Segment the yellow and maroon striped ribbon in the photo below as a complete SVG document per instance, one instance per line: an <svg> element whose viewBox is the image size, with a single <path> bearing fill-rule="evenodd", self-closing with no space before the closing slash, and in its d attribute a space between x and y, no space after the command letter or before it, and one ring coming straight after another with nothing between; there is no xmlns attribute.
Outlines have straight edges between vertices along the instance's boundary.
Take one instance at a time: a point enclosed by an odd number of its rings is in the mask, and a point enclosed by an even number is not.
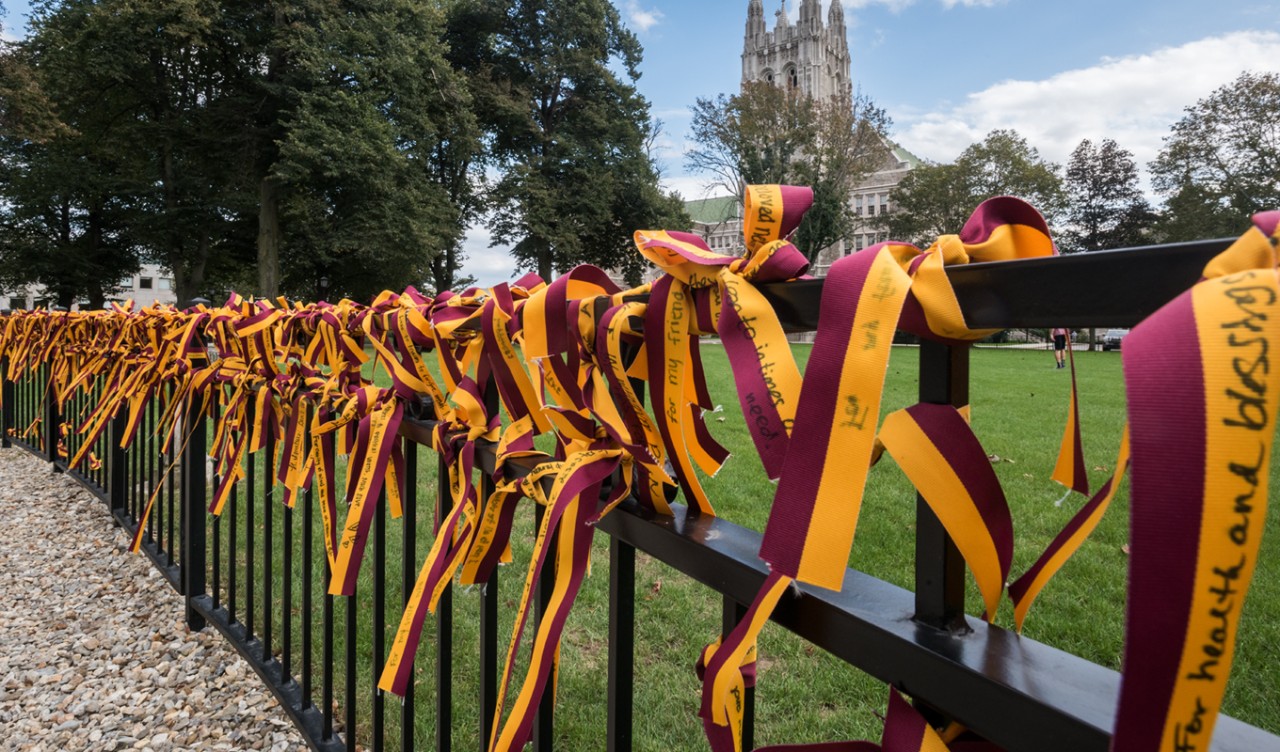
<svg viewBox="0 0 1280 752"><path fill-rule="evenodd" d="M1083 451L1079 415L1079 404L1075 362L1072 348L1068 345L1067 356L1070 370L1071 386L1069 395L1068 416L1057 460L1050 477L1069 489L1087 496L1089 495L1089 485Z"/></svg>
<svg viewBox="0 0 1280 752"><path fill-rule="evenodd" d="M1231 665L1242 611L1256 565L1267 509L1269 469L1280 390L1268 360L1280 340L1280 291L1276 270L1276 246L1280 241L1280 211L1255 216L1255 227L1206 269L1207 278L1138 325L1126 339L1123 353L1131 437L1131 545L1124 662L1112 749L1128 752L1209 749Z"/></svg>
<svg viewBox="0 0 1280 752"><path fill-rule="evenodd" d="M815 342L803 382L793 431L760 552L773 573L751 608L761 607L762 619L741 621L715 654L753 645L787 578L834 589L842 586L857 523L865 480L876 450L876 428L892 336L899 325L926 336L950 342L972 341L990 333L968 329L943 268L946 264L1048 255L1055 252L1042 217L1022 201L1004 198L984 202L957 236L945 236L924 252L903 244L881 244L836 261L826 280ZM971 550L983 557L987 599L998 599L1008 568L1011 530L982 530L987 521L976 510L959 520L973 528ZM718 661L713 657L704 680L703 716L717 726L737 719L708 712L729 702L725 694L742 671L736 660ZM1003 502L1002 495L990 504L996 511ZM954 421L965 422L952 410Z"/></svg>
<svg viewBox="0 0 1280 752"><path fill-rule="evenodd" d="M884 446L933 511L955 543L972 572L983 598L987 621L994 621L1009 573L1014 547L1012 518L1002 489L985 452L967 422L956 409L948 405L918 404L886 416L879 435Z"/></svg>

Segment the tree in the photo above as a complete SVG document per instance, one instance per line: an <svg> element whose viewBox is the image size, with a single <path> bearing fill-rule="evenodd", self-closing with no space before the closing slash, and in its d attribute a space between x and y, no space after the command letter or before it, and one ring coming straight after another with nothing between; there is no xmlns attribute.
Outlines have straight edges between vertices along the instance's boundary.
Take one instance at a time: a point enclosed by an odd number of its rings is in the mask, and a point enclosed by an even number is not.
<svg viewBox="0 0 1280 752"><path fill-rule="evenodd" d="M1139 175L1132 153L1118 146L1114 140L1106 139L1096 146L1085 138L1069 156L1064 185L1068 202L1064 220L1065 228L1058 237L1058 247L1064 253L1136 246L1145 241L1155 216L1139 186Z"/></svg>
<svg viewBox="0 0 1280 752"><path fill-rule="evenodd" d="M75 49L63 50L60 45L82 24L87 8L69 3L75 21L46 44L23 42L5 45L0 61L5 74L0 91L5 128L0 134L0 222L4 229L0 250L0 284L12 288L33 284L43 285L52 303L68 307L81 299L99 308L121 278L138 269L138 253L127 226L134 207L133 197L122 188L130 169L119 138L117 100L112 89L85 87L77 69L85 62Z"/></svg>
<svg viewBox="0 0 1280 752"><path fill-rule="evenodd" d="M494 243L512 243L517 266L535 270L546 279L579 263L594 263L609 268L630 266L633 279L640 266L630 240L636 228L686 225L688 220L679 202L659 191L652 161L644 149L651 126L648 102L634 89L642 50L635 36L624 27L614 6L605 0L476 0L471 9L487 18L482 25L493 29L478 55L477 65L487 73L487 108L483 120L489 127L494 157L502 172L491 193Z"/></svg>
<svg viewBox="0 0 1280 752"><path fill-rule="evenodd" d="M856 220L849 203L856 185L881 166L889 154L886 138L889 122L887 115L866 97L816 100L765 82L748 82L738 94L711 99L699 98L693 109L693 138L697 146L686 154L688 168L713 175L719 188L742 198L747 185L776 183L806 185L814 190L814 203L792 241L812 262L821 250L849 235Z"/></svg>
<svg viewBox="0 0 1280 752"><path fill-rule="evenodd" d="M1052 228L1066 204L1058 165L1047 161L1014 130L994 130L983 141L967 147L953 164L929 164L912 170L892 191L889 199L897 208L887 221L890 237L922 245L930 243L939 235L958 232L978 204L991 197L1009 195L1024 199L1042 213Z"/></svg>
<svg viewBox="0 0 1280 752"><path fill-rule="evenodd" d="M267 177L279 190L284 288L309 295L322 275L332 278L347 293L365 299L388 287L396 289L430 280L452 283L456 267L442 275L433 260L459 244L471 206L469 161L481 147L468 89L443 52L444 14L437 5L405 0L382 0L362 6L360 12L320 14L313 23L291 30L283 60L288 60L288 76L299 83L281 114L279 148Z"/></svg>
<svg viewBox="0 0 1280 752"><path fill-rule="evenodd" d="M422 282L432 274L430 259L461 237L466 215L459 203L458 175L441 167L441 153L463 161L480 146L465 84L443 55L441 4L409 0L374 0L354 6L326 1L184 0L162 3L127 0L47 0L36 5L32 36L19 45L41 87L37 90L10 76L0 85L6 123L21 115L29 141L40 123L40 93L67 129L66 141L105 160L93 166L112 207L128 208L128 251L172 269L179 300L222 293L229 285L271 296L282 290L310 297L322 275L333 278L335 292L366 296L383 288ZM13 211L38 211L34 196L25 195ZM5 243L30 246L29 235L9 233ZM36 161L53 159L28 149Z"/></svg>
<svg viewBox="0 0 1280 752"><path fill-rule="evenodd" d="M1065 187L1068 203L1064 219L1066 228L1058 235L1057 244L1062 253L1070 253L1133 246L1143 244L1156 216L1140 190L1138 171L1131 153L1119 147L1114 140L1105 139L1097 146L1085 138L1070 155L1066 171ZM1089 348L1092 352L1097 346L1096 328L1089 328Z"/></svg>
<svg viewBox="0 0 1280 752"><path fill-rule="evenodd" d="M1156 160L1150 164L1155 191L1166 199L1160 230L1167 240L1174 241L1238 235L1255 212L1280 208L1280 80L1280 74L1244 72L1232 83L1219 87L1210 96L1185 109L1185 115L1173 125Z"/></svg>

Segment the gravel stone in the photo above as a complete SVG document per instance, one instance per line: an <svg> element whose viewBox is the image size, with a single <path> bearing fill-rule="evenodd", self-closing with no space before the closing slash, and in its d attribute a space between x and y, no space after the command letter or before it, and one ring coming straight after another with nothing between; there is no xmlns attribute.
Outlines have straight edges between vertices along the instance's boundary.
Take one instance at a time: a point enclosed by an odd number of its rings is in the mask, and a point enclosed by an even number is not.
<svg viewBox="0 0 1280 752"><path fill-rule="evenodd" d="M49 464L18 448L0 450L0 721L0 752L143 750L170 752L193 750L304 750L307 746L268 690L214 629L190 632L183 621L184 602L143 555L129 554L126 533L112 525L106 506L65 475L52 473Z"/></svg>

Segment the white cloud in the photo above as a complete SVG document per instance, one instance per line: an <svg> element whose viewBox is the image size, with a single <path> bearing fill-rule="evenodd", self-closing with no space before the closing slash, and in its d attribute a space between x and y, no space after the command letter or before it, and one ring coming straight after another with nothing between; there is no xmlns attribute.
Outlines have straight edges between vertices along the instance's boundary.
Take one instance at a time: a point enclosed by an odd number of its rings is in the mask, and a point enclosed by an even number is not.
<svg viewBox="0 0 1280 752"><path fill-rule="evenodd" d="M659 183L663 190L678 192L683 199L687 201L702 199L720 195L726 195L727 191L714 185L714 181L708 177L693 175L676 175L672 176L664 176Z"/></svg>
<svg viewBox="0 0 1280 752"><path fill-rule="evenodd" d="M625 12L629 21L629 25L640 32L646 32L661 21L663 14L656 9L650 10L643 9L636 0L628 0L625 6Z"/></svg>
<svg viewBox="0 0 1280 752"><path fill-rule="evenodd" d="M1092 67L1067 71L1039 81L1009 80L967 96L963 103L922 114L895 113L899 141L920 156L944 162L953 160L959 152L994 129L1015 129L1047 158L1062 164L1082 139L1112 138L1122 147L1133 152L1140 166L1155 158L1169 129L1182 115L1183 109L1235 79L1242 71L1280 71L1280 33L1248 31L1213 37L1143 55L1104 59Z"/></svg>
<svg viewBox="0 0 1280 752"><path fill-rule="evenodd" d="M843 4L846 9L855 10L870 7L876 5L880 5L884 6L893 13L897 13L914 4L916 0L845 0Z"/></svg>
<svg viewBox="0 0 1280 752"><path fill-rule="evenodd" d="M843 0L844 8L855 10L878 5L886 7L890 12L897 13L915 4L917 0ZM992 7L1005 4L1008 0L940 0L940 4L947 10L957 6L968 7Z"/></svg>
<svg viewBox="0 0 1280 752"><path fill-rule="evenodd" d="M475 276L478 287L491 287L501 282L513 281L524 273L517 271L508 247L490 247L492 238L489 230L482 223L468 227L463 247L466 257L462 265L461 274Z"/></svg>
<svg viewBox="0 0 1280 752"><path fill-rule="evenodd" d="M1008 0L941 0L943 7L949 9L957 6L970 7L991 7L1003 4Z"/></svg>

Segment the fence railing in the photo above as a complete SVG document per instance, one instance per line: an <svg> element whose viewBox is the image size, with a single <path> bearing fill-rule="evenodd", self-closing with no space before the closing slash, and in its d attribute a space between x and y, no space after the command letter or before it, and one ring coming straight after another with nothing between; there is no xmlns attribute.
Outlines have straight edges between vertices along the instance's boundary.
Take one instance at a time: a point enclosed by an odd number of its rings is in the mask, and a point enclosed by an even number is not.
<svg viewBox="0 0 1280 752"><path fill-rule="evenodd" d="M186 601L186 620L193 630L213 625L246 658L315 750L453 749L458 733L486 748L500 681L498 570L466 605L476 608L474 644L454 644L456 602L446 587L417 666L434 672L432 682L410 682L403 701L389 701L376 687L396 618L404 607L433 534L431 518L443 519L451 502L445 467L431 459L434 421L426 402L400 428L404 465L403 519L389 529L385 495L379 499L370 537L371 555L353 596L328 595L329 568L314 502L305 494L292 509L276 498L274 445L251 458L221 517L207 514L208 492L219 485L206 456L213 429L210 417L194 409L168 440L159 426L164 394L156 393L142 409L138 437L127 451L119 448L126 421L119 415L93 447L94 463L71 474L105 502L120 525L134 533L151 496L157 495L141 547ZM908 693L915 701L1009 751L1108 750L1120 674L965 614L963 560L927 504L917 500L914 590L906 590L850 569L839 592L801 586L783 598L772 620L841 660ZM1206 261L1226 246L1225 240L947 268L967 321L973 328L1131 326L1196 281ZM762 534L719 518L697 516L678 504L672 517L646 515L626 502L597 526L609 535L607 685L603 746L619 751L632 749L637 600L636 555L640 551L700 583L721 600L726 634L759 591L768 573L758 554ZM80 448L75 430L59 442L62 425L73 425L91 410L94 394L77 396L59 413L44 370L11 382L3 368L3 441L39 454L61 470ZM969 348L925 342L919 351L919 400L960 406L969 403ZM762 285L786 330L814 330L823 280ZM1280 749L1280 736L1222 717L1213 738L1214 751ZM552 692L546 694L535 725L533 748L546 752L555 744ZM482 499L492 490L496 448L482 441L476 447ZM542 615L554 584L547 569L538 585L536 618ZM748 692L744 747L751 748L753 699ZM509 477L529 473L532 465L514 461L503 466ZM416 719L425 712L435 719L425 734ZM487 400L496 405L496 385L482 386Z"/></svg>

